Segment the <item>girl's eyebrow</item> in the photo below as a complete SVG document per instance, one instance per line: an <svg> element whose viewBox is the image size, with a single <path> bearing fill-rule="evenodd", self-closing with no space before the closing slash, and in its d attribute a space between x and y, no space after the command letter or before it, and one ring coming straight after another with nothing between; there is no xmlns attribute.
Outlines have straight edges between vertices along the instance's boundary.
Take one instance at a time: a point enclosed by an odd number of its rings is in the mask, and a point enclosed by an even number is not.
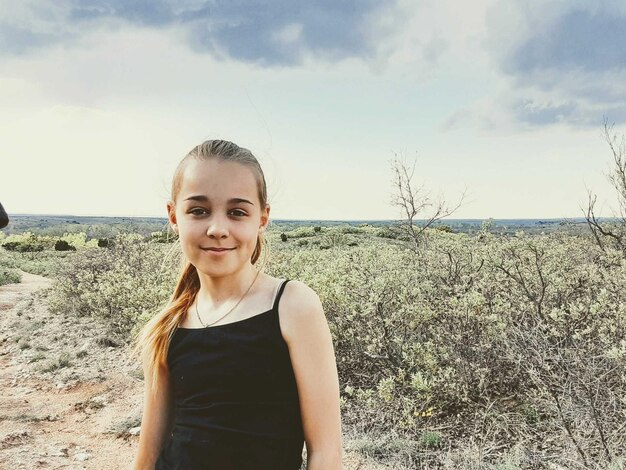
<svg viewBox="0 0 626 470"><path fill-rule="evenodd" d="M185 201L190 200L202 202L208 202L209 200L206 196L202 195L194 195L196 196L191 196L185 199ZM232 198L227 201L229 203L247 203L251 205L255 205L252 202L246 199L240 198Z"/></svg>

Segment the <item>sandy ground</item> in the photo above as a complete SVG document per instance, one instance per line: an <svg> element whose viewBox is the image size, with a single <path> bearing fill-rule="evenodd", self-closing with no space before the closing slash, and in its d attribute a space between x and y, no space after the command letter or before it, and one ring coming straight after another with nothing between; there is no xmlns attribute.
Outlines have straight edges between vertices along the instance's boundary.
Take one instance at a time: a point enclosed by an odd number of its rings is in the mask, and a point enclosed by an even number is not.
<svg viewBox="0 0 626 470"><path fill-rule="evenodd" d="M103 327L92 323L89 318L64 317L49 314L43 301L44 290L52 281L40 276L23 273L22 283L0 286L0 468L9 470L26 469L130 469L136 451L141 415L143 384L139 365L128 358L126 349L110 343ZM365 462L357 453L345 452L344 469L370 470L389 468Z"/></svg>
<svg viewBox="0 0 626 470"><path fill-rule="evenodd" d="M0 286L0 452L0 469L35 469L39 468L62 469L129 469L139 437L131 435L130 430L140 423L142 383L136 367L127 360L122 349L107 345L101 328L90 326L89 322L51 316L43 305L37 291L49 286L50 280L23 272L22 283Z"/></svg>

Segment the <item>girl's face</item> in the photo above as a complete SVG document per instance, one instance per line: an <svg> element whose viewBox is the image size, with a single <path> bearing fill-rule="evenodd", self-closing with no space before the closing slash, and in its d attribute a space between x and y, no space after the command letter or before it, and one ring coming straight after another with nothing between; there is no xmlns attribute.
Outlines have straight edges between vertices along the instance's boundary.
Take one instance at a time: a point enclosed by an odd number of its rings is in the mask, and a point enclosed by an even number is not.
<svg viewBox="0 0 626 470"><path fill-rule="evenodd" d="M259 200L256 180L251 169L239 163L213 159L211 160L191 160L187 165L182 176L182 182L175 207L168 203L168 213L170 222L174 230L178 232L182 249L187 259L201 272L213 277L219 277L235 273L250 264L260 230L265 228L269 219L269 206L261 209ZM224 248L228 251L215 252L210 248Z"/></svg>

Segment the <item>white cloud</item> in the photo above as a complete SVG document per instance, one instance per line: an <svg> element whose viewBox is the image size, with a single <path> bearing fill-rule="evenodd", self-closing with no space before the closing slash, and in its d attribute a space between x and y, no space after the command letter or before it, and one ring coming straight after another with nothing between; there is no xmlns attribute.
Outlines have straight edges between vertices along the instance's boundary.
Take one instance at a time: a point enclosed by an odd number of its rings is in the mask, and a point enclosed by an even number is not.
<svg viewBox="0 0 626 470"><path fill-rule="evenodd" d="M536 0L526 1L509 0L496 3L487 13L489 34L484 43L494 58L497 66L509 79L507 105L510 116L523 125L543 126L563 122L575 127L600 125L604 115L619 122L626 122L626 94L622 85L626 76L626 54L622 45L626 39L626 30L622 27L626 19L626 4L615 1L557 1L548 3Z"/></svg>
<svg viewBox="0 0 626 470"><path fill-rule="evenodd" d="M399 215L389 204L391 188L388 161L395 151L419 152L423 157L419 171L427 185L452 200L467 186L474 202L455 215L461 217L578 216L576 201L584 198L584 182L594 189L607 185L601 172L609 157L595 129L571 129L562 123L549 130L519 121L511 111L516 104L536 117L557 110L576 89L593 104L597 91L591 81L586 83L577 76L565 77L553 88L538 86L518 91L512 78L500 73L484 46L487 0L467 5L450 0L431 4L403 0L399 9L372 10L364 22L372 29L370 38L382 38L375 48L376 57L355 57L332 62L305 51L298 66L269 68L195 52L188 47L185 29L175 25L158 29L135 26L119 21L93 28L68 43L60 43L19 56L4 57L0 64L0 160L13 176L1 195L10 212L59 212L80 214L163 215L173 169L185 152L205 138L226 138L253 150L265 168L275 218L391 218ZM286 48L307 32L292 22L277 32ZM616 81L609 90L618 100L624 93Z"/></svg>

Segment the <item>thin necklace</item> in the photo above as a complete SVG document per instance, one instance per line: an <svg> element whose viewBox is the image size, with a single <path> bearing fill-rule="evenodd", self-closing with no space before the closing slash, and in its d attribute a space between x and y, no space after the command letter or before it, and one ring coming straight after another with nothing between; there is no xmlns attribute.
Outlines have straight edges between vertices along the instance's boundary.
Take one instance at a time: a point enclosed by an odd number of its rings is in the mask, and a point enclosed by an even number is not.
<svg viewBox="0 0 626 470"><path fill-rule="evenodd" d="M235 305L225 314L213 322L205 325L200 316L198 309L198 295L196 295L195 309L198 319L204 328L210 327L212 325L216 323L222 319L234 310L248 293L255 282L260 272L261 271L257 271L254 279L246 291Z"/></svg>

